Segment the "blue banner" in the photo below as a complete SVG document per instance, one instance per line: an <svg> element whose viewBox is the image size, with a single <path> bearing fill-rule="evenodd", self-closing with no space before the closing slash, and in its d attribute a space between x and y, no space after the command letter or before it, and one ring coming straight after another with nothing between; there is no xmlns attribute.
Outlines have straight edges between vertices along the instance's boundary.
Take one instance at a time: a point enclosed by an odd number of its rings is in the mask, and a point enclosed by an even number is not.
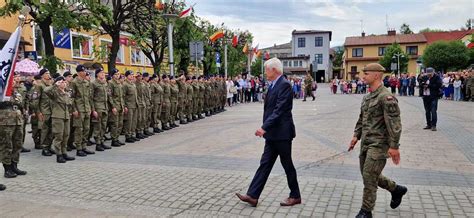
<svg viewBox="0 0 474 218"><path fill-rule="evenodd" d="M71 44L70 29L66 28L57 33L56 30L53 30L54 36L54 46L58 48L71 49Z"/></svg>

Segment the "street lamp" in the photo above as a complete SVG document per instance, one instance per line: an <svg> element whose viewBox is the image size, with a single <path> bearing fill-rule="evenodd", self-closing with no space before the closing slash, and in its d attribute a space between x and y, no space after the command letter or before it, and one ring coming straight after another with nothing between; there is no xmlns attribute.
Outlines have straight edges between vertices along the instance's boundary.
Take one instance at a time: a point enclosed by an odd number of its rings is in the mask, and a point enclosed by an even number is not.
<svg viewBox="0 0 474 218"><path fill-rule="evenodd" d="M400 57L404 58L402 57L404 57L403 53L398 52L394 54L392 58L394 59L397 58L397 76L401 75L400 74Z"/></svg>
<svg viewBox="0 0 474 218"><path fill-rule="evenodd" d="M168 13L165 13L161 16L166 20L167 26L168 42L169 56L168 58L170 70L170 76L174 76L174 61L173 40L173 28L174 22L179 16L173 12L172 7L173 6L169 6L171 4L169 0L165 0L164 2L167 7L168 5L170 9ZM159 10L163 10L163 6L160 4L158 4L154 6Z"/></svg>

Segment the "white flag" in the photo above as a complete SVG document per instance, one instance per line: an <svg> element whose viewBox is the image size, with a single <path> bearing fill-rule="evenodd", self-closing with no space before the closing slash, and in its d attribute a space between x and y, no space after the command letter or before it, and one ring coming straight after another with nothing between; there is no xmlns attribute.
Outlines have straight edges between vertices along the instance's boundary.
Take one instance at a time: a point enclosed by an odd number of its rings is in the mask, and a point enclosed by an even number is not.
<svg viewBox="0 0 474 218"><path fill-rule="evenodd" d="M0 98L0 102L9 100L12 94L13 90L13 76L17 58L18 48L20 40L22 27L20 25L11 36L3 48L0 52L0 94L1 92Z"/></svg>

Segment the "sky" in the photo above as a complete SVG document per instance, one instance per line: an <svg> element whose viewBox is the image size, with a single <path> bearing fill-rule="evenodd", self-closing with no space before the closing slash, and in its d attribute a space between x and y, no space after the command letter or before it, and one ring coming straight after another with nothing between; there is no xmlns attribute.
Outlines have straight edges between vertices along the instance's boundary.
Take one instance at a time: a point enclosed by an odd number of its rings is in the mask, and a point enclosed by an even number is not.
<svg viewBox="0 0 474 218"><path fill-rule="evenodd" d="M258 44L262 48L289 42L292 30L325 30L332 31L331 47L343 45L346 36L360 36L362 29L367 35L374 34L386 34L388 28L396 29L398 34L401 25L406 22L415 33L424 28L452 30L462 28L469 18L474 19L474 0L400 0L396 1L392 0L185 0L189 6L194 4L194 10L196 15L208 20L213 24L218 25L222 23L227 27L234 30L248 30L254 35L254 45Z"/></svg>

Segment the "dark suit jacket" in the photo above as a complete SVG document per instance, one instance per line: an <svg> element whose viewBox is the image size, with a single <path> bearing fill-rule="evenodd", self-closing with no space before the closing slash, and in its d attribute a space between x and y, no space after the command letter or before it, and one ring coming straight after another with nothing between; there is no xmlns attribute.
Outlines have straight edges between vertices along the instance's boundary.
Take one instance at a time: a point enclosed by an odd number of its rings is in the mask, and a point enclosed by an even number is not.
<svg viewBox="0 0 474 218"><path fill-rule="evenodd" d="M267 140L291 140L296 136L294 123L293 120L292 115L293 97L291 83L282 76L276 81L276 82L271 90L269 90L266 96L264 106L263 123L262 127L265 131L264 138Z"/></svg>

